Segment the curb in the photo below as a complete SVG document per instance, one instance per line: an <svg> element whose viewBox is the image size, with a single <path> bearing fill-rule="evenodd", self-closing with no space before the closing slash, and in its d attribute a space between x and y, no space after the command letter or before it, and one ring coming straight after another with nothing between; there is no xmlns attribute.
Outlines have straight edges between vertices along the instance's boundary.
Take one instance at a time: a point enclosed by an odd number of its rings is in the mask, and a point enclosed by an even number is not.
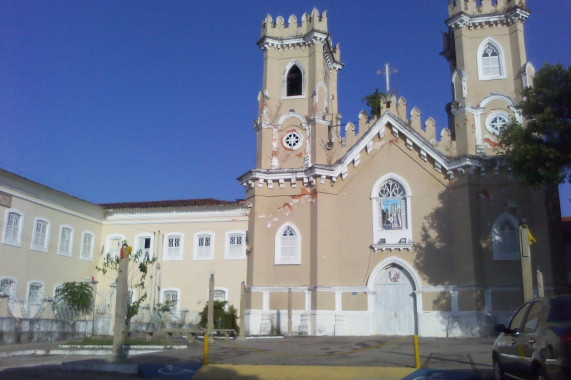
<svg viewBox="0 0 571 380"><path fill-rule="evenodd" d="M6 357L23 356L36 356L59 355L92 355L96 356L112 354L112 346L71 346L63 345L58 349L50 349L28 350L5 352L0 352L0 358ZM184 345L177 345L175 346L170 346L166 347L162 346L132 346L128 348L128 353L131 355L135 355L146 354L164 351L172 349L185 349L188 347Z"/></svg>

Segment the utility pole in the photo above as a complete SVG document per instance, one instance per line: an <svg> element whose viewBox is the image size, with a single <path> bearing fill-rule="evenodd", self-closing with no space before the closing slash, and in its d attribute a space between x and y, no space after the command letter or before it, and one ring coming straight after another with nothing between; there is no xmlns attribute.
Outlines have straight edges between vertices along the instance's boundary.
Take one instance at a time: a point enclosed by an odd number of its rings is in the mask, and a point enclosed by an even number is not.
<svg viewBox="0 0 571 380"><path fill-rule="evenodd" d="M126 241L124 241L120 251L118 274L116 282L117 286L116 291L116 300L114 326L113 351L113 360L116 361L126 358L123 348L124 344L125 319L126 319L128 296L128 272L129 248Z"/></svg>

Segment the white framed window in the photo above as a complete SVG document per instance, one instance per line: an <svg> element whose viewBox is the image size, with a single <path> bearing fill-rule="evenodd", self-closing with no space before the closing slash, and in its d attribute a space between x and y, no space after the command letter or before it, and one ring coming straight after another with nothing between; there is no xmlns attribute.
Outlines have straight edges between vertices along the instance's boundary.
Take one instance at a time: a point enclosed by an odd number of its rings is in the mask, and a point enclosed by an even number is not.
<svg viewBox="0 0 571 380"><path fill-rule="evenodd" d="M42 252L48 252L50 226L50 223L48 219L38 217L34 219L34 228L31 249Z"/></svg>
<svg viewBox="0 0 571 380"><path fill-rule="evenodd" d="M175 311L179 310L180 306L180 289L174 288L167 288L163 290L162 289L161 298L161 303L171 305L171 311Z"/></svg>
<svg viewBox="0 0 571 380"><path fill-rule="evenodd" d="M373 246L381 248L391 246L397 248L411 249L412 245L411 210L411 191L405 179L394 173L388 173L377 180L373 188L371 195L373 214Z"/></svg>
<svg viewBox="0 0 571 380"><path fill-rule="evenodd" d="M237 230L233 231L226 232L226 244L225 259L231 260L244 259L246 258L246 235L245 231Z"/></svg>
<svg viewBox="0 0 571 380"><path fill-rule="evenodd" d="M8 276L0 276L0 295L9 296L14 296L16 295L17 287L17 281L15 278Z"/></svg>
<svg viewBox="0 0 571 380"><path fill-rule="evenodd" d="M305 81L306 75L303 66L300 62L296 60L292 60L286 67L283 74L282 83L282 98L301 98L305 96Z"/></svg>
<svg viewBox="0 0 571 380"><path fill-rule="evenodd" d="M36 280L29 282L28 286L27 299L27 303L33 305L40 305L43 303L45 290L45 284L40 281Z"/></svg>
<svg viewBox="0 0 571 380"><path fill-rule="evenodd" d="M492 236L493 256L494 260L520 260L519 228L519 222L514 216L508 213L503 213L494 221L492 232Z"/></svg>
<svg viewBox="0 0 571 380"><path fill-rule="evenodd" d="M275 265L301 264L301 236L297 227L290 223L286 223L279 228L275 237Z"/></svg>
<svg viewBox="0 0 571 380"><path fill-rule="evenodd" d="M3 243L19 247L21 246L22 234L24 219L24 215L21 211L14 209L8 209L6 212L6 217L4 225Z"/></svg>
<svg viewBox="0 0 571 380"><path fill-rule="evenodd" d="M501 44L491 38L486 38L480 45L477 52L478 70L480 80L485 80L502 79L506 77L505 68L505 56Z"/></svg>
<svg viewBox="0 0 571 380"><path fill-rule="evenodd" d="M72 226L66 225L61 225L60 228L58 251L57 251L59 255L67 256L72 257L73 236L74 230Z"/></svg>
<svg viewBox="0 0 571 380"><path fill-rule="evenodd" d="M490 132L495 135L499 135L505 128L509 124L510 120L508 115L505 112L495 111L489 114L485 121L486 129Z"/></svg>
<svg viewBox="0 0 571 380"><path fill-rule="evenodd" d="M106 255L107 254L109 254L111 258L115 258L120 257L120 251L124 240L125 241L126 240L124 235L115 234L107 237Z"/></svg>
<svg viewBox="0 0 571 380"><path fill-rule="evenodd" d="M183 233L172 233L165 236L164 241L165 239L163 255L163 260L182 260L183 256Z"/></svg>
<svg viewBox="0 0 571 380"><path fill-rule="evenodd" d="M83 233L82 231L82 242L80 254L80 258L83 260L91 261L93 258L94 235L94 234L88 231L84 231Z"/></svg>
<svg viewBox="0 0 571 380"><path fill-rule="evenodd" d="M140 259L142 260L146 257L152 259L154 255L153 251L154 239L154 235L151 233L144 233L138 234L135 238L136 244L135 248L135 252L143 251Z"/></svg>
<svg viewBox="0 0 571 380"><path fill-rule="evenodd" d="M195 235L194 248L194 254L193 256L194 260L214 260L214 233L204 231L206 232L201 232Z"/></svg>

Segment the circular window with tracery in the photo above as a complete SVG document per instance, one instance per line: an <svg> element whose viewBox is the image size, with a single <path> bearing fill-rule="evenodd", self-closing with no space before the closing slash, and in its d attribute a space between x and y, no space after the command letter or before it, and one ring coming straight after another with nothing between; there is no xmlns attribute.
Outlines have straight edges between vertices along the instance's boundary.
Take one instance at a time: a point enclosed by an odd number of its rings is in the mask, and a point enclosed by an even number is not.
<svg viewBox="0 0 571 380"><path fill-rule="evenodd" d="M494 134L499 135L508 124L509 120L508 116L503 113L498 112L490 114L486 121L486 127L488 131Z"/></svg>
<svg viewBox="0 0 571 380"><path fill-rule="evenodd" d="M292 150L296 150L297 149L301 146L303 142L303 138L302 134L297 131L288 131L284 136L282 140L283 145L288 149Z"/></svg>

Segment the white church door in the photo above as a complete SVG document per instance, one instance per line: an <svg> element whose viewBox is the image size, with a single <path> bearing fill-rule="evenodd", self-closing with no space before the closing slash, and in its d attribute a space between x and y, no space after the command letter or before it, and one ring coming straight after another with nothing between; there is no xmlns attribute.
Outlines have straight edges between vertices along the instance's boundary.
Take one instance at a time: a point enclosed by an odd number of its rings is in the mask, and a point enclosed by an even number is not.
<svg viewBox="0 0 571 380"><path fill-rule="evenodd" d="M376 328L377 333L383 335L410 335L415 334L415 300L414 287L412 279L408 273L402 268L396 266L392 266L382 270L375 279L374 287L375 293L375 306Z"/></svg>

